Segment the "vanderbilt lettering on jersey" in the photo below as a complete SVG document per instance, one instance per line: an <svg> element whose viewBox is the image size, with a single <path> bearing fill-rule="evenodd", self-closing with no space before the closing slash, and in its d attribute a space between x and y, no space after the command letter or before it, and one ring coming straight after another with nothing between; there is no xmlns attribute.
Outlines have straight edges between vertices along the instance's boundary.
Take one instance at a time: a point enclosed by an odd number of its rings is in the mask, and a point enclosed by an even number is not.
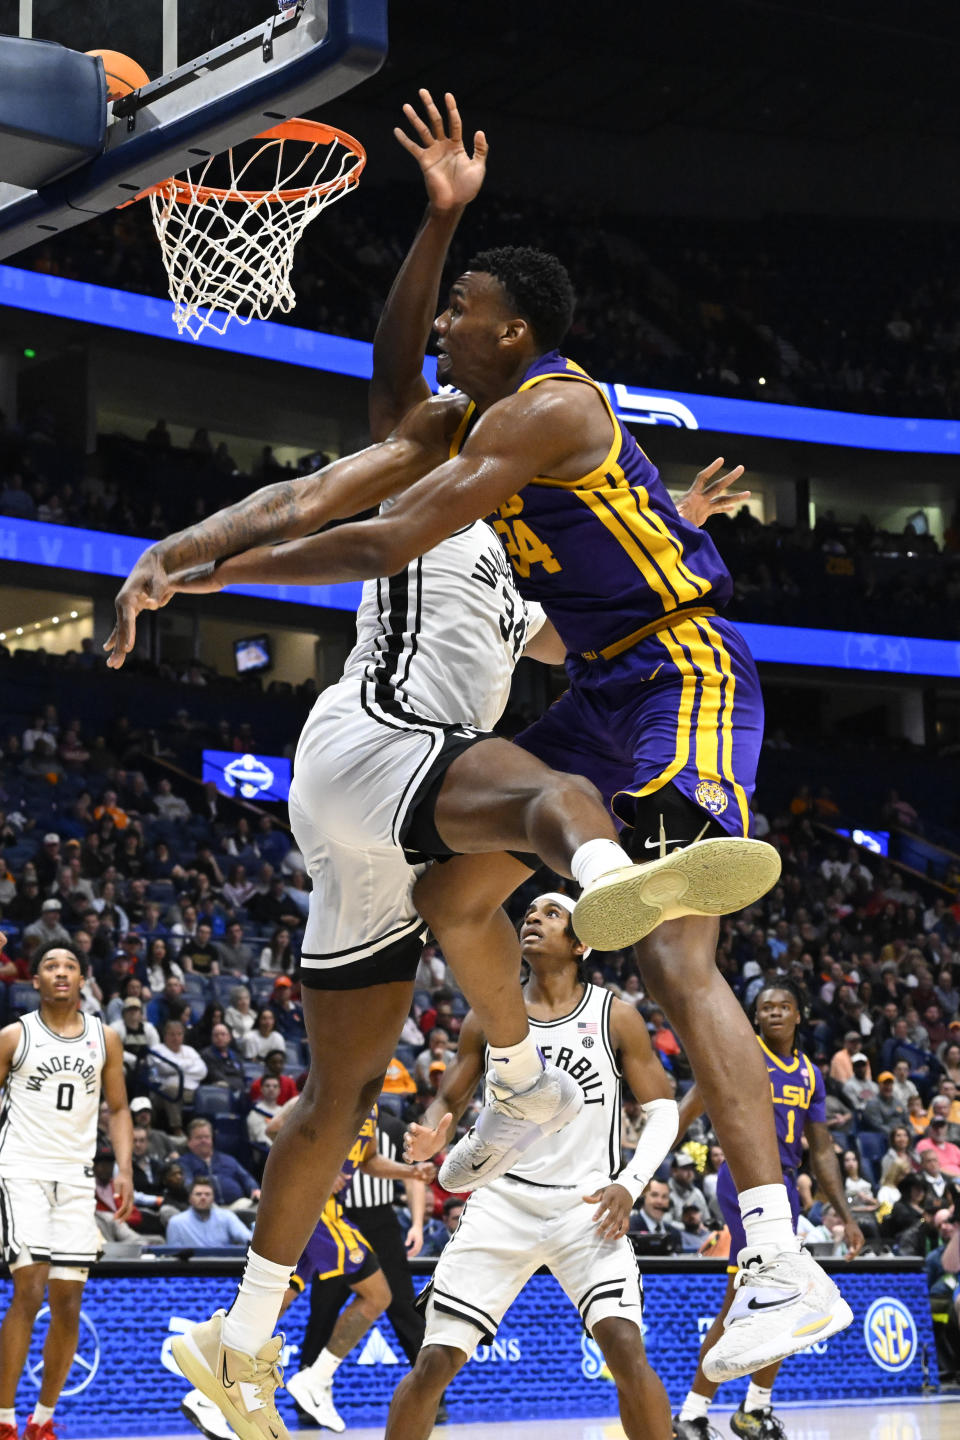
<svg viewBox="0 0 960 1440"><path fill-rule="evenodd" d="M44 1024L38 1012L31 1012L20 1019L22 1031L7 1078L0 1120L0 1175L27 1175L40 1180L92 1185L92 1161L95 1154L102 1071L106 1056L103 1024L97 1017L84 1016L81 1034L63 1038Z"/></svg>
<svg viewBox="0 0 960 1440"><path fill-rule="evenodd" d="M568 1046L561 1046L554 1055L551 1045L542 1043L539 1047L546 1062L564 1070L577 1081L583 1091L586 1105L594 1104L602 1106L606 1103L602 1076L587 1056L581 1055L575 1058L575 1052Z"/></svg>

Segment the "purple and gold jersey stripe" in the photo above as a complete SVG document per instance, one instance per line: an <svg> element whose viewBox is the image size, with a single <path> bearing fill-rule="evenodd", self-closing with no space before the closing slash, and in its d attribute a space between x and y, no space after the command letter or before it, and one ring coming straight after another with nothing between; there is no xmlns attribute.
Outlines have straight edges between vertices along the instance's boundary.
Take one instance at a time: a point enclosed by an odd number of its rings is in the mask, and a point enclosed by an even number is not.
<svg viewBox="0 0 960 1440"><path fill-rule="evenodd" d="M597 390L611 420L612 440L606 456L594 470L572 482L538 475L518 494L508 499L490 519L510 556L522 595L540 602L572 654L608 658L693 609L706 616L725 605L732 592L731 579L710 537L681 517L648 456L618 421L602 388L573 362L554 351L540 357L526 373L518 389L527 390L549 379L585 384ZM451 456L460 452L477 415L471 402L451 445Z"/></svg>

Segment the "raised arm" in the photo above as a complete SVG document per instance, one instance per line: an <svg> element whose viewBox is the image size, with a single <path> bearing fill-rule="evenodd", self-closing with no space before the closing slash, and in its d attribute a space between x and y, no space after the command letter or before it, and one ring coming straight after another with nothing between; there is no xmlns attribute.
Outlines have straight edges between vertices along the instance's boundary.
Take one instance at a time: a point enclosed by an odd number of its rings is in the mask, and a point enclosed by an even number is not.
<svg viewBox="0 0 960 1440"><path fill-rule="evenodd" d="M436 1097L427 1108L421 1124L410 1124L404 1138L404 1154L407 1161L427 1160L442 1149L454 1132L458 1121L470 1102L484 1071L485 1037L475 1016L469 1011L461 1029L455 1060L444 1071Z"/></svg>
<svg viewBox="0 0 960 1440"><path fill-rule="evenodd" d="M389 435L407 412L430 393L422 372L423 360L437 308L438 292L448 249L466 204L476 196L483 182L488 145L482 131L475 133L471 157L463 144L461 119L453 95L446 93L447 127L428 89L419 90L426 120L408 103L402 108L416 138L397 127L393 132L401 145L416 159L423 176L429 202L424 218L390 291L377 327L373 348L373 373L368 395L371 437L376 441Z"/></svg>

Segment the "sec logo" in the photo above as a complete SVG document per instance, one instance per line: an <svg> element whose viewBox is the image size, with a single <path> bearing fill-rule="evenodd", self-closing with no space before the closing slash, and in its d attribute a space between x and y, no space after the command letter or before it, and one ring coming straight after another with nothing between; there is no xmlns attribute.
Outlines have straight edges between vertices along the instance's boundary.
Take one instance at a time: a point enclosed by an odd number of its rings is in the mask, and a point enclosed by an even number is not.
<svg viewBox="0 0 960 1440"><path fill-rule="evenodd" d="M899 1373L908 1368L916 1356L918 1345L916 1325L910 1310L898 1299L887 1296L874 1300L867 1311L864 1322L864 1336L869 1355L879 1367L890 1373Z"/></svg>

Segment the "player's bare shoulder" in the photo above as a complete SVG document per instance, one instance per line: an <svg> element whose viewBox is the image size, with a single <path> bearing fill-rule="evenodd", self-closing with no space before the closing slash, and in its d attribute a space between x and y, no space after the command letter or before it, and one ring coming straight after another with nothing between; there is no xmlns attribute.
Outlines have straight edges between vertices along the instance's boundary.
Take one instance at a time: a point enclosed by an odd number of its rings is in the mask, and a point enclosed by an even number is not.
<svg viewBox="0 0 960 1440"><path fill-rule="evenodd" d="M5 1081L7 1073L23 1034L23 1028L19 1020L16 1020L0 1029L0 1086Z"/></svg>

